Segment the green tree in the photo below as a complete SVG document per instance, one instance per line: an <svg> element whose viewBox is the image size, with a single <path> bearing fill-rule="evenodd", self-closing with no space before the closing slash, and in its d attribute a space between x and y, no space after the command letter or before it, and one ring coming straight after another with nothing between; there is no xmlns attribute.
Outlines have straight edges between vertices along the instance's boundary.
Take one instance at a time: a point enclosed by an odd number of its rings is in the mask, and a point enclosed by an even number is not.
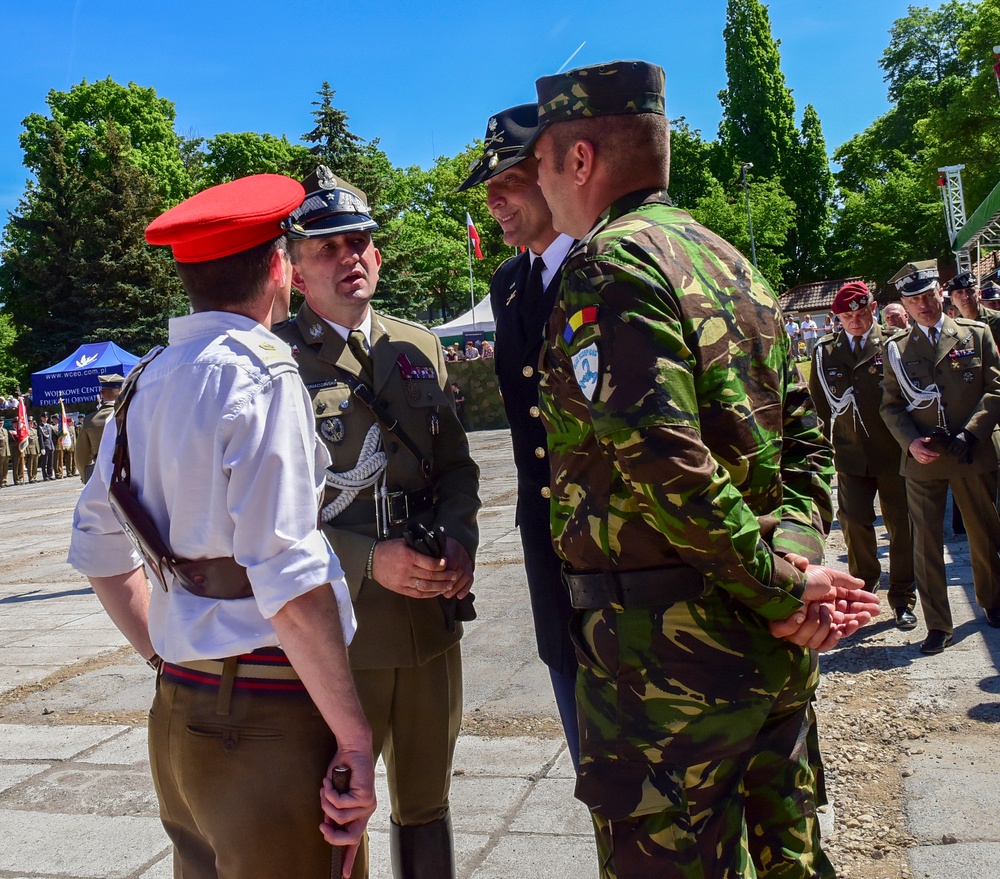
<svg viewBox="0 0 1000 879"><path fill-rule="evenodd" d="M820 119L812 105L807 105L804 111L800 138L792 154L790 172L785 178L785 188L796 207L796 220L790 234L791 255L786 280L790 286L823 278L827 268L826 244L831 230L831 217L835 182L829 167L829 159Z"/></svg>
<svg viewBox="0 0 1000 879"><path fill-rule="evenodd" d="M748 189L758 267L776 292L780 293L785 287L785 272L789 260L784 250L795 215L795 205L775 179L755 180L748 182ZM707 195L701 198L691 212L695 219L735 246L750 260L752 252L745 196L739 180L734 180L728 190L715 180Z"/></svg>
<svg viewBox="0 0 1000 879"><path fill-rule="evenodd" d="M314 167L315 160L310 150L304 146L291 144L284 135L279 138L272 134L242 133L221 133L207 140L204 161L204 168L201 182L204 188L250 175L267 173L282 174L302 180Z"/></svg>
<svg viewBox="0 0 1000 879"><path fill-rule="evenodd" d="M720 126L720 144L730 167L727 173L719 175L722 180L737 172L744 162L753 162L755 175L766 178L786 179L797 138L794 102L780 65L779 43L773 39L770 20L766 7L757 0L728 0L725 30L727 88L719 93L723 116Z"/></svg>
<svg viewBox="0 0 1000 879"><path fill-rule="evenodd" d="M708 195L713 185L716 181L711 171L714 145L702 139L700 130L690 128L685 118L681 117L671 121L669 193L673 202L678 206L689 210L702 198Z"/></svg>
<svg viewBox="0 0 1000 879"><path fill-rule="evenodd" d="M9 315L0 311L0 394L10 395L23 384L27 388L28 372L24 364L14 353L14 345L17 335L17 331Z"/></svg>
<svg viewBox="0 0 1000 879"><path fill-rule="evenodd" d="M51 115L31 114L23 120L24 132L19 136L26 166L36 175L49 154L50 121L58 122L62 135L66 160L83 168L94 178L108 171L110 158L100 151L100 143L111 126L116 127L129 144L128 159L154 181L156 190L168 206L191 194L191 184L180 152L180 141L174 131L175 111L173 102L157 96L155 89L142 87L132 83L124 87L109 78L90 84L85 80L65 92L54 90L49 92L46 99Z"/></svg>
<svg viewBox="0 0 1000 879"><path fill-rule="evenodd" d="M31 184L5 231L0 270L0 299L19 333L13 351L22 359L30 373L70 354L82 342L110 339L130 350L141 352L166 340L166 318L186 311L186 302L168 255L145 245L144 228L162 209L156 182L132 160L125 133L112 124L94 138L95 149L72 163L66 162L65 135L59 122L51 120L45 139L45 153L37 158L37 180ZM102 167L98 173L88 162L92 160Z"/></svg>

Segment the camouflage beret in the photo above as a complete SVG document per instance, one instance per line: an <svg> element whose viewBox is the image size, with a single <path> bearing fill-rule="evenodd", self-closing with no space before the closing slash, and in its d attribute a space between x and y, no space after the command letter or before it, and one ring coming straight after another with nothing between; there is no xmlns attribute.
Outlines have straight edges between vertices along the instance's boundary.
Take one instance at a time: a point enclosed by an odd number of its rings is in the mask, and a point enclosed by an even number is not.
<svg viewBox="0 0 1000 879"><path fill-rule="evenodd" d="M521 155L529 155L538 136L550 125L558 122L612 115L650 114L665 116L665 74L660 66L642 61L616 61L608 63L580 68L538 79L536 83L538 102L538 129L521 150Z"/></svg>

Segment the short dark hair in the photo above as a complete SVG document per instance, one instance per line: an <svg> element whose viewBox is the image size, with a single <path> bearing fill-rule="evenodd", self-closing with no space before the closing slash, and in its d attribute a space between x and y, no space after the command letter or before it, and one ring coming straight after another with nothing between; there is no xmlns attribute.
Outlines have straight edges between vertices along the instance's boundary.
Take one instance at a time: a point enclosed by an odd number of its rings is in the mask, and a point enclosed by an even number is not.
<svg viewBox="0 0 1000 879"><path fill-rule="evenodd" d="M556 173L563 173L565 165L565 158L571 146L578 140L587 140L594 144L597 156L607 153L613 154L615 169L625 175L640 178L657 177L662 188L666 188L669 178L669 120L664 116L650 113L602 116L554 123L547 131L552 138L554 153L553 165Z"/></svg>
<svg viewBox="0 0 1000 879"><path fill-rule="evenodd" d="M288 250L287 239L283 236L241 252L214 260L192 263L176 263L178 274L193 305L197 308L217 308L223 306L238 306L254 300L264 289L272 256L278 250Z"/></svg>

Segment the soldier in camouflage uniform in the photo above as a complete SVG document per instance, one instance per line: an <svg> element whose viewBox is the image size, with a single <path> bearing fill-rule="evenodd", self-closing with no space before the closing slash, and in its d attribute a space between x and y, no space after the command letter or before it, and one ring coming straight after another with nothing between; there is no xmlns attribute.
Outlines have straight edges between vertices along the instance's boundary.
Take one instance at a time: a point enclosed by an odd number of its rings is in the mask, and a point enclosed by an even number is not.
<svg viewBox="0 0 1000 879"><path fill-rule="evenodd" d="M540 396L552 458L552 534L576 612L571 623L580 665L577 688L582 751L577 796L589 806L597 824L601 877L831 877L834 871L819 846L812 699L818 676L814 646L826 647L867 619L878 599L855 590L861 582L817 565L832 512L829 492L832 458L805 389L794 377L780 311L767 283L738 252L670 204L667 194L668 139L662 69L642 62L616 62L538 80L540 134L526 146L539 161L539 181L558 230L582 239L569 255L542 355ZM850 613L843 619L831 613L831 598L847 595Z"/></svg>

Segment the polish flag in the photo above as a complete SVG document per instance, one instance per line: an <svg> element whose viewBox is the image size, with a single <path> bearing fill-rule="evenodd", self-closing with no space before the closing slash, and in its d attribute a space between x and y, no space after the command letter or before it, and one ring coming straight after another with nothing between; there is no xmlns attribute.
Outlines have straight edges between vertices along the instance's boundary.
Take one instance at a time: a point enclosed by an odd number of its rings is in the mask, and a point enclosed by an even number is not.
<svg viewBox="0 0 1000 879"><path fill-rule="evenodd" d="M469 238L473 244L476 258L480 259L484 259L481 248L480 236L470 215L467 211L467 225Z"/></svg>
<svg viewBox="0 0 1000 879"><path fill-rule="evenodd" d="M18 397L16 424L15 426L16 434L16 439L19 448L22 452L27 448L29 432L25 405L23 396Z"/></svg>

